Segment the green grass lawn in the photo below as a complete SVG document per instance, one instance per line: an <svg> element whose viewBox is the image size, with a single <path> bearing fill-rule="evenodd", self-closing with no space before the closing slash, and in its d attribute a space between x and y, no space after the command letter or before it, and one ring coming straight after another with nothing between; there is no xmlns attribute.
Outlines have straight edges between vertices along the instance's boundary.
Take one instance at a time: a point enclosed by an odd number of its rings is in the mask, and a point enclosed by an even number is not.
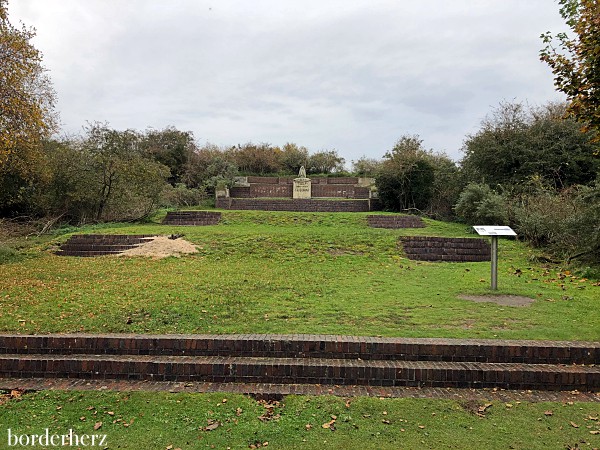
<svg viewBox="0 0 600 450"><path fill-rule="evenodd" d="M428 228L399 230L371 229L366 224L366 214L348 214L226 211L219 226L197 227L164 226L159 224L112 224L67 231L104 233L155 234L181 233L200 248L199 254L155 260L139 257L119 258L111 257L89 258L57 257L50 250L69 236L64 234L29 247L24 258L0 265L0 331L27 333L62 332L207 333L311 333L427 337L589 340L600 340L600 287L597 280L589 280L554 267L532 262L532 251L524 244L510 240L500 240L499 293L533 297L535 301L530 307L510 307L487 303L475 303L457 298L461 294L489 294L490 263L433 263L409 261L398 246L399 235L467 236L467 226L427 220Z"/></svg>
<svg viewBox="0 0 600 450"><path fill-rule="evenodd" d="M499 293L532 297L536 301L529 307L499 306L493 303L475 303L457 298L461 294L489 294L490 263L434 263L409 261L397 245L399 235L467 236L467 226L427 220L428 228L399 230L373 229L366 226L365 214L261 212L224 212L222 225L205 227L164 226L157 223L142 225L104 225L76 230L80 232L163 234L180 233L201 248L199 254L155 260L139 257L119 258L111 257L89 258L57 257L50 252L52 246L67 239L67 234L28 248L26 258L0 266L0 331L27 333L62 332L210 333L313 333L422 337L595 340L600 339L600 288L596 280L588 280L553 267L533 262L531 250L524 244L509 240L500 240Z"/></svg>
<svg viewBox="0 0 600 450"><path fill-rule="evenodd" d="M12 434L43 434L48 427L50 434L67 434L71 428L76 435L105 434L109 449L189 449L216 448L246 449L269 443L265 448L282 449L415 449L420 448L541 449L596 448L600 445L599 403L508 403L494 402L485 409L484 418L476 415L478 408L485 405L484 401L463 403L451 400L355 398L350 400L334 397L287 396L281 403L268 405L244 396L223 393L201 394L78 392L45 391L27 394L17 400L10 400L0 408L0 445L7 443L9 427Z"/></svg>
<svg viewBox="0 0 600 450"><path fill-rule="evenodd" d="M459 294L489 294L489 263L423 263L406 260L397 244L399 235L467 236L466 226L430 221L425 229L391 230L367 228L365 214L227 212L221 225L205 227L171 227L153 223L141 225L111 224L64 230L53 237L13 241L0 250L0 332L38 333L57 332L211 333L312 333L428 337L600 340L600 287L597 280L587 280L556 267L534 263L532 251L522 243L505 239L500 241L499 292L535 298L531 307L507 307L458 299ZM481 404L466 404L451 400L353 398L289 396L272 410L250 398L231 394L192 394L41 391L0 404L0 448L6 448L9 427L14 434L65 434L70 428L77 434L106 434L109 448L150 449L251 448L260 446L277 449L321 449L474 448L499 449L600 448L599 403L492 403L481 418L474 413ZM200 253L180 258L78 258L54 256L52 250L71 233L181 234L199 246Z"/></svg>

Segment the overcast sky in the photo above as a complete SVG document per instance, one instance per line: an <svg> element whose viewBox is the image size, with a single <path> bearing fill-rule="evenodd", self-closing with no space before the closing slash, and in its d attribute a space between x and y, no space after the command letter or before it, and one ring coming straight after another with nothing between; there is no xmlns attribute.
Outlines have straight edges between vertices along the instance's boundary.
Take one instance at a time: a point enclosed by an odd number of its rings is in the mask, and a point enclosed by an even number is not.
<svg viewBox="0 0 600 450"><path fill-rule="evenodd" d="M481 119L502 101L524 101L536 105L565 98L554 90L550 69L538 59L541 32L566 30L554 0L80 0L10 0L9 19L38 29L34 43L42 53L59 98L58 106L64 131L78 134L87 121L106 121L116 129L174 126L181 130L192 131L199 143L226 145L249 142L267 142L277 146L291 141L315 151L335 149L349 162L364 156L379 158L404 134L419 134L425 146L459 159L464 136L477 130Z"/></svg>

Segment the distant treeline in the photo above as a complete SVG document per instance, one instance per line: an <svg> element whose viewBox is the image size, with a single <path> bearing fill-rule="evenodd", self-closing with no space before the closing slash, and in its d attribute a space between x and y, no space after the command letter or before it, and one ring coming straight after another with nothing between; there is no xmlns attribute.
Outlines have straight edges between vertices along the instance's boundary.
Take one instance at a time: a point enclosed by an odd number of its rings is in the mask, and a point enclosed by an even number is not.
<svg viewBox="0 0 600 450"><path fill-rule="evenodd" d="M291 143L281 146L249 143L226 147L197 143L192 133L169 127L162 130L115 130L103 123L90 124L81 135L43 141L40 148L5 168L0 179L0 214L4 217L51 217L74 224L104 221L138 220L151 214L159 207L193 206L210 200L218 186L231 186L237 175L294 175L302 165L311 174L370 176L375 178L380 199L386 210L422 214L438 219L463 221L472 224L509 224L534 245L545 246L561 257L597 259L600 252L600 222L599 147L592 132L584 132L578 123L564 116L566 104L552 104L533 109L518 103L505 103L496 108L482 123L478 132L465 137L462 160L457 164L444 154L425 148L419 136L405 135L380 159L364 157L352 162L350 173L345 171L344 160L334 149L311 153L303 146Z"/></svg>

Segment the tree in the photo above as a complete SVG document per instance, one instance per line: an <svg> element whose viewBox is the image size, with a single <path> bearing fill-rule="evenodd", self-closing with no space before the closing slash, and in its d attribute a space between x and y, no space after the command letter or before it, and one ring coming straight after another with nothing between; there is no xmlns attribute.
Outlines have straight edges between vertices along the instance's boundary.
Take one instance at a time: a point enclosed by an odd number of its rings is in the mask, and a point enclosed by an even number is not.
<svg viewBox="0 0 600 450"><path fill-rule="evenodd" d="M85 136L78 145L79 149L85 156L88 183L87 187L89 202L92 206L91 216L93 220L119 220L140 218L148 214L157 203L161 192L165 186L169 171L164 165L145 157L140 147L141 136L133 130L120 131L111 129L106 124L94 123L87 127Z"/></svg>
<svg viewBox="0 0 600 450"><path fill-rule="evenodd" d="M261 175L277 173L282 169L279 161L281 150L277 147L273 147L267 143L262 143L257 145L252 143L247 143L231 149L234 156L234 160L236 165L242 173L249 174Z"/></svg>
<svg viewBox="0 0 600 450"><path fill-rule="evenodd" d="M326 174L343 171L345 160L339 156L336 150L314 152L311 156L310 154L307 171L314 174Z"/></svg>
<svg viewBox="0 0 600 450"><path fill-rule="evenodd" d="M356 175L364 177L372 177L376 176L382 165L382 161L378 159L363 156L356 161L352 161L352 172Z"/></svg>
<svg viewBox="0 0 600 450"><path fill-rule="evenodd" d="M549 31L541 36L546 47L540 51L540 58L550 66L555 77L554 81L557 89L565 93L570 101L568 110L576 119L584 124L584 131L592 129L600 132L600 2L596 0L559 0L561 15L576 36L571 38L564 33L560 33L554 38ZM600 140L600 134L596 134L596 141ZM596 148L596 155L600 151ZM555 41L559 42L556 47Z"/></svg>
<svg viewBox="0 0 600 450"><path fill-rule="evenodd" d="M376 183L380 199L386 209L397 211L413 209L423 211L428 207L433 191L433 186L435 178L435 169L430 160L432 152L425 149L422 144L422 140L416 135L404 135L397 142L391 151L384 155L384 161L376 179Z"/></svg>
<svg viewBox="0 0 600 450"><path fill-rule="evenodd" d="M154 160L168 167L171 173L168 181L174 186L182 181L187 163L196 147L192 131L183 132L178 130L174 127L167 127L162 130L156 130L150 129L145 132L140 145L143 151Z"/></svg>
<svg viewBox="0 0 600 450"><path fill-rule="evenodd" d="M467 137L463 149L465 155L460 163L467 182L484 183L494 186L501 184L514 189L523 186L533 179L540 179L557 190L575 184L588 184L595 179L600 170L600 160L593 155L596 146L592 141L595 133L582 131L578 123L572 118L564 118L566 105L553 103L537 108L527 107L520 103L501 103L492 113L483 120L479 131Z"/></svg>
<svg viewBox="0 0 600 450"><path fill-rule="evenodd" d="M26 210L29 196L34 184L47 176L42 149L42 142L56 130L58 121L54 111L55 93L41 63L42 55L30 42L35 35L35 30L23 27L19 29L12 26L8 19L7 0L0 0L0 214L13 214Z"/></svg>
<svg viewBox="0 0 600 450"><path fill-rule="evenodd" d="M297 175L301 166L307 166L309 159L309 153L307 149L294 143L287 143L282 147L281 162L284 171L292 174Z"/></svg>

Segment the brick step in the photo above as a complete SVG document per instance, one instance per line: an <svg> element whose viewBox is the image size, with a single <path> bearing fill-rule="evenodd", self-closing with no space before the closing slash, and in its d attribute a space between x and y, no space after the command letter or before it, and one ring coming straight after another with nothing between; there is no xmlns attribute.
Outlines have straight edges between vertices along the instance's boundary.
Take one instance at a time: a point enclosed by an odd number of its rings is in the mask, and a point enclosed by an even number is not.
<svg viewBox="0 0 600 450"><path fill-rule="evenodd" d="M167 221L163 221L163 225L176 225L182 226L186 225L199 226L206 226L217 225L218 221L199 220L189 219L171 219Z"/></svg>
<svg viewBox="0 0 600 450"><path fill-rule="evenodd" d="M65 355L7 355L0 355L0 376L26 378L38 377L55 378L121 379L136 380L229 382L244 383L294 383L344 385L407 386L556 390L596 390L600 388L600 367L569 365L434 362L428 361L393 361L302 358L212 357L175 356Z"/></svg>
<svg viewBox="0 0 600 450"><path fill-rule="evenodd" d="M167 211L167 217L208 217L221 218L221 212L201 211Z"/></svg>
<svg viewBox="0 0 600 450"><path fill-rule="evenodd" d="M409 259L427 261L473 262L478 262L489 261L491 258L491 248L487 240L476 238L450 238L423 236L404 236L399 239L406 255Z"/></svg>
<svg viewBox="0 0 600 450"><path fill-rule="evenodd" d="M157 235L109 235L87 234L81 235L72 235L68 241L77 242L133 242L137 243L144 242L151 238L155 237Z"/></svg>
<svg viewBox="0 0 600 450"><path fill-rule="evenodd" d="M118 253L137 247L142 244L151 241L156 235L101 235L96 234L92 235L73 235L65 242L55 254L59 256L69 256L88 257L119 254Z"/></svg>
<svg viewBox="0 0 600 450"><path fill-rule="evenodd" d="M133 248L137 247L141 244L119 244L97 243L90 244L82 243L64 243L60 248L64 251L116 251L118 252L127 250Z"/></svg>
<svg viewBox="0 0 600 450"><path fill-rule="evenodd" d="M200 226L215 225L219 223L221 219L221 212L197 211L177 211L175 212L168 212L163 221L163 224L176 225L185 225Z"/></svg>
<svg viewBox="0 0 600 450"><path fill-rule="evenodd" d="M60 250L55 252L55 255L60 256L86 257L90 257L112 255L117 255L123 252L122 250L116 251L102 250L104 251L87 251L83 250L79 251L73 250L68 250L64 251Z"/></svg>
<svg viewBox="0 0 600 450"><path fill-rule="evenodd" d="M392 229L405 228L421 228L426 226L422 219L417 216L397 216L375 215L367 215L367 222L370 227L379 228L388 228Z"/></svg>
<svg viewBox="0 0 600 450"><path fill-rule="evenodd" d="M600 364L600 342L583 342L551 341L471 339L413 338L387 338L317 335L146 335L112 334L103 335L75 334L26 335L0 334L0 354L69 354L213 356L356 359L369 360L470 362L548 364Z"/></svg>

